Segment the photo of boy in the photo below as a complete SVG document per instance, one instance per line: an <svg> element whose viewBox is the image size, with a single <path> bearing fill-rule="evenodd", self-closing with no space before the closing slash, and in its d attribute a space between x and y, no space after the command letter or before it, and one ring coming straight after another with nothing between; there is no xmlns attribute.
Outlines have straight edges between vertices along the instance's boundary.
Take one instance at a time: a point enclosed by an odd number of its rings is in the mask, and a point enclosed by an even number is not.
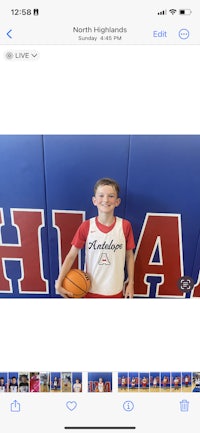
<svg viewBox="0 0 200 433"><path fill-rule="evenodd" d="M49 372L40 372L40 392L49 392L50 390L50 377Z"/></svg>
<svg viewBox="0 0 200 433"><path fill-rule="evenodd" d="M72 373L70 372L62 372L61 376L62 382L62 392L72 392Z"/></svg>
<svg viewBox="0 0 200 433"><path fill-rule="evenodd" d="M172 372L171 375L171 391L181 391L181 373L179 372Z"/></svg>
<svg viewBox="0 0 200 433"><path fill-rule="evenodd" d="M9 374L9 382L8 391L11 392L18 392L18 374Z"/></svg>
<svg viewBox="0 0 200 433"><path fill-rule="evenodd" d="M29 373L26 373L22 372L24 373L19 373L19 392L29 392Z"/></svg>
<svg viewBox="0 0 200 433"><path fill-rule="evenodd" d="M61 374L58 372L51 372L51 391L53 392L57 392L61 391Z"/></svg>
<svg viewBox="0 0 200 433"><path fill-rule="evenodd" d="M170 391L170 373L168 372L162 372L161 375L161 391L168 392Z"/></svg>
<svg viewBox="0 0 200 433"><path fill-rule="evenodd" d="M191 392L192 390L192 380L191 382L192 373L190 372L182 372L182 392Z"/></svg>
<svg viewBox="0 0 200 433"><path fill-rule="evenodd" d="M192 392L200 392L200 372L193 372L192 387Z"/></svg>
<svg viewBox="0 0 200 433"><path fill-rule="evenodd" d="M0 373L0 392L7 392L7 373Z"/></svg>
<svg viewBox="0 0 200 433"><path fill-rule="evenodd" d="M139 381L139 379L138 372L129 372L129 391L135 392L138 391Z"/></svg>
<svg viewBox="0 0 200 433"><path fill-rule="evenodd" d="M199 236L200 206L200 180L198 163L200 155L200 136L190 135L80 135L8 135L0 137L0 160L1 164L0 177L1 198L0 219L6 223L2 226L3 234L0 258L9 257L5 262L5 269L0 268L0 298L44 297L49 298L71 297L75 285L64 282L65 273L73 268L87 271L92 284L87 294L88 284L84 284L76 294L91 297L125 297L144 298L193 298L200 297L199 269L200 257L200 240ZM19 278L21 265L18 261L16 253L25 251L25 244L28 252L21 255L24 271L21 283ZM23 244L21 250L11 246L19 243L14 228L16 220ZM183 174L187 169L188 159L192 161L193 168L190 180ZM46 228L38 235L38 227L42 220ZM53 235L49 237L46 223L47 219ZM32 272L32 258L36 266ZM180 157L180 163L178 168L176 162ZM132 281L133 275L134 266L134 290ZM13 209L13 203L17 197L16 205ZM10 276L10 282L6 277L7 272ZM36 221L35 214L41 215ZM187 279L183 271L187 269ZM123 283L128 275L128 283ZM8 161L10 169L9 174L7 169ZM26 207L22 206L26 198ZM41 277L45 270L45 278ZM158 180L160 187L156 187Z"/></svg>
<svg viewBox="0 0 200 433"><path fill-rule="evenodd" d="M73 372L72 375L72 392L82 392L82 373L80 372Z"/></svg>
<svg viewBox="0 0 200 433"><path fill-rule="evenodd" d="M96 373L88 373L88 392L96 392L101 393L108 392L112 392L112 373L108 372L98 373L94 372Z"/></svg>
<svg viewBox="0 0 200 433"><path fill-rule="evenodd" d="M150 372L150 391L152 392L156 392L160 391L160 373L156 372L152 372L151 374Z"/></svg>
<svg viewBox="0 0 200 433"><path fill-rule="evenodd" d="M72 267L75 260L80 250L85 246L85 257L86 271L91 281L91 287L86 297L91 298L129 298L133 298L134 292L134 257L133 250L135 246L134 238L132 228L129 221L115 216L114 211L120 204L121 200L119 194L120 189L118 184L115 180L108 178L102 178L97 181L94 187L94 194L92 201L98 212L97 216L83 222L80 226L71 242L72 246L63 263L56 285L57 291L65 298L73 297L73 294L62 287L62 283L66 275ZM123 295L124 279L124 268L126 264L127 279Z"/></svg>
<svg viewBox="0 0 200 433"><path fill-rule="evenodd" d="M104 379L100 377L98 380L98 382L95 389L95 392L105 392L105 385L103 380Z"/></svg>
<svg viewBox="0 0 200 433"><path fill-rule="evenodd" d="M122 373L118 373L118 391L127 391L128 389L128 372L124 372Z"/></svg>
<svg viewBox="0 0 200 433"><path fill-rule="evenodd" d="M149 392L149 373L139 373L139 391L145 392Z"/></svg>

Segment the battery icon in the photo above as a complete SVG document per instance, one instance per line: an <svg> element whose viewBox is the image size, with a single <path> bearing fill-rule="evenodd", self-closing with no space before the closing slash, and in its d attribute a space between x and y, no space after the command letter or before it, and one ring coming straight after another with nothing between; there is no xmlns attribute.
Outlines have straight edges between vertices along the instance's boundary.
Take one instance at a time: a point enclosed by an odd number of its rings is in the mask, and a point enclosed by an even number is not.
<svg viewBox="0 0 200 433"><path fill-rule="evenodd" d="M39 14L39 9L34 9L33 11L33 15L38 16Z"/></svg>
<svg viewBox="0 0 200 433"><path fill-rule="evenodd" d="M190 9L180 9L179 12L180 15L190 15L192 12L192 10Z"/></svg>

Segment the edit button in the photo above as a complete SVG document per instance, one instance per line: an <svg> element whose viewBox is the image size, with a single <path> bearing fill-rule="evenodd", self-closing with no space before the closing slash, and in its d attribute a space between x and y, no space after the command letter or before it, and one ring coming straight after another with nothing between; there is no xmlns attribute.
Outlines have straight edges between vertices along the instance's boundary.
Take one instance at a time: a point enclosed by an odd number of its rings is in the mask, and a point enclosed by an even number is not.
<svg viewBox="0 0 200 433"><path fill-rule="evenodd" d="M156 38L167 38L167 31L163 30L159 30L158 32L158 30L154 30L153 33L153 37Z"/></svg>

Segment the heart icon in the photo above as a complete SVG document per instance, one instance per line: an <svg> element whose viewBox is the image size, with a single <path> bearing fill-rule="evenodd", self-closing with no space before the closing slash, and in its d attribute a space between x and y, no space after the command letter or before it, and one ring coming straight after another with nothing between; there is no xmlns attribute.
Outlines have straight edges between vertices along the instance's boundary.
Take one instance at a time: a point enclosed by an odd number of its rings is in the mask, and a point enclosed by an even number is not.
<svg viewBox="0 0 200 433"><path fill-rule="evenodd" d="M71 411L73 411L75 408L76 410L77 404L75 401L67 401L66 403L66 407Z"/></svg>

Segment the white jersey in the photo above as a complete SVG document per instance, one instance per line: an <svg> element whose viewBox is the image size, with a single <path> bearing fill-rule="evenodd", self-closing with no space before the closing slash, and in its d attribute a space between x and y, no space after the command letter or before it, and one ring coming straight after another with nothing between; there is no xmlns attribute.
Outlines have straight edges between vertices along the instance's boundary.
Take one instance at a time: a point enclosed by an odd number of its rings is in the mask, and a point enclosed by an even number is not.
<svg viewBox="0 0 200 433"><path fill-rule="evenodd" d="M124 272L126 248L126 242L123 230L123 220L116 216L116 222L112 230L107 233L103 233L97 226L94 218L90 219L90 226L86 243L85 252L86 250L86 272L88 273L91 280L91 285L90 292L106 296L115 295L122 291L124 279Z"/></svg>
<svg viewBox="0 0 200 433"><path fill-rule="evenodd" d="M104 383L102 382L98 382L98 390L99 392L103 392L104 390Z"/></svg>
<svg viewBox="0 0 200 433"><path fill-rule="evenodd" d="M1 386L0 387L0 392L5 392L6 391L6 387L3 385Z"/></svg>
<svg viewBox="0 0 200 433"><path fill-rule="evenodd" d="M9 390L10 388L10 392L18 392L18 386L16 385L10 385Z"/></svg>
<svg viewBox="0 0 200 433"><path fill-rule="evenodd" d="M76 392L81 392L81 383L74 383L73 387L73 391Z"/></svg>

